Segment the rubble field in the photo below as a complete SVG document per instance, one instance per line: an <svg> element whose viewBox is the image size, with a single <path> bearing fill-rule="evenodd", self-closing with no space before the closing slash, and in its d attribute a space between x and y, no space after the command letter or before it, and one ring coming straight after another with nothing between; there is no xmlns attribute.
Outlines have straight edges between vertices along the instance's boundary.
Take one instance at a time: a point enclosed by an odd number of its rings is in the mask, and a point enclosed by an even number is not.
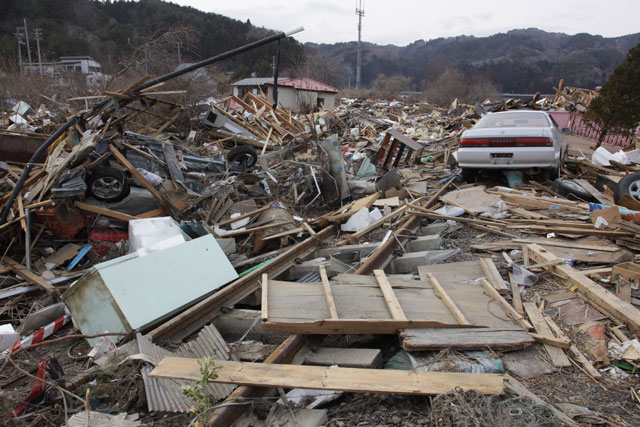
<svg viewBox="0 0 640 427"><path fill-rule="evenodd" d="M144 78L125 89L85 103L83 98L35 107L20 101L0 117L0 392L3 421L9 425L169 425L304 426L417 425L454 426L640 425L640 309L640 264L640 199L619 189L640 173L637 141L596 150L571 142L557 180L532 172L513 182L500 172L483 171L464 182L456 157L461 133L486 113L516 109L543 110L568 118L583 113L595 93L565 86L551 99L486 101L477 105L453 104L448 108L404 100L341 99L335 109L303 114L273 106L263 95L230 96L184 107Z"/></svg>

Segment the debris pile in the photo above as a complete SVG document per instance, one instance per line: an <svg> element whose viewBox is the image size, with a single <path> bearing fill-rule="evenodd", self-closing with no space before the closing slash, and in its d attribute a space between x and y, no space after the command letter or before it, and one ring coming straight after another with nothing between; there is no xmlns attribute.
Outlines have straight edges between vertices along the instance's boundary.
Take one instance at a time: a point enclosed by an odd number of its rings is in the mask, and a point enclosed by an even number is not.
<svg viewBox="0 0 640 427"><path fill-rule="evenodd" d="M571 146L560 178L552 182L532 177L508 188L501 177L478 175L477 182L464 182L455 164L459 134L488 112L527 107L541 109L587 105L590 93L562 87L554 100L484 102L474 107L454 103L448 111L428 104L344 99L336 109L299 116L259 95L231 96L187 108L164 100L160 82L146 77L71 117L68 121L18 102L3 123L0 183L1 216L0 339L3 408L10 419L76 424L116 422L125 425L161 422L168 412L182 425L190 415L210 425L230 425L240 417L292 424L301 419L323 423L386 399L361 393L436 396L423 422L444 425L484 423L517 425L593 422L610 417L631 425L640 423L637 370L640 365L640 265L635 263L640 246L637 155L627 150L625 164L610 158L606 166ZM412 408L398 405L383 424L411 417ZM575 389L561 390L552 382L558 378L575 384ZM602 387L617 400L597 399Z"/></svg>

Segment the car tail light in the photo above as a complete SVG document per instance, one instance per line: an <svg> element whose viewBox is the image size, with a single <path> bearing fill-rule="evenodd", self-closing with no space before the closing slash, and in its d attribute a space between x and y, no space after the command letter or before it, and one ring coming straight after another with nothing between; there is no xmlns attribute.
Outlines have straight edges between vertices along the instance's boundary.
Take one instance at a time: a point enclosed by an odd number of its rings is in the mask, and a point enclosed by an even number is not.
<svg viewBox="0 0 640 427"><path fill-rule="evenodd" d="M550 147L554 144L550 138L540 137L522 137L517 139L517 146L543 146Z"/></svg>
<svg viewBox="0 0 640 427"><path fill-rule="evenodd" d="M487 138L476 138L474 139L461 139L459 144L460 146L479 147L488 147L489 145L489 139Z"/></svg>
<svg viewBox="0 0 640 427"><path fill-rule="evenodd" d="M541 146L550 147L554 145L550 138L540 137L517 137L507 138L501 137L499 138L474 138L462 139L460 142L460 146L465 147L524 147Z"/></svg>

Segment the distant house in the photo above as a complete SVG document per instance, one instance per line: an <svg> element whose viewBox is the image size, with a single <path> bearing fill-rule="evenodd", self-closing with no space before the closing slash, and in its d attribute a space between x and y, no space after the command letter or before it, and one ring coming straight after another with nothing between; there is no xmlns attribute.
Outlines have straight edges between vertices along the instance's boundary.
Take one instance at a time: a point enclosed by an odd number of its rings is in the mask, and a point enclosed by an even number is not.
<svg viewBox="0 0 640 427"><path fill-rule="evenodd" d="M311 111L318 107L322 107L328 110L332 110L335 105L335 97L338 91L336 88L306 77L300 78L278 80L278 103L296 112L302 112ZM267 83L269 100L273 101L273 81Z"/></svg>
<svg viewBox="0 0 640 427"><path fill-rule="evenodd" d="M101 75L102 71L101 64L89 56L59 56L59 62L43 62L40 64L36 62L32 62L31 64L23 64L24 69L34 73L39 72L41 67L43 74L58 75L69 72L79 73L89 75Z"/></svg>
<svg viewBox="0 0 640 427"><path fill-rule="evenodd" d="M97 73L101 73L101 64L92 58L88 56L61 56L59 60L63 68L69 71L73 71L80 72L84 74Z"/></svg>
<svg viewBox="0 0 640 427"><path fill-rule="evenodd" d="M267 83L273 83L274 79L273 77L250 77L231 84L233 88L233 95L239 97L243 97L246 93L250 92L255 95L258 95L260 91L267 93ZM288 80L288 77L279 77L278 81Z"/></svg>

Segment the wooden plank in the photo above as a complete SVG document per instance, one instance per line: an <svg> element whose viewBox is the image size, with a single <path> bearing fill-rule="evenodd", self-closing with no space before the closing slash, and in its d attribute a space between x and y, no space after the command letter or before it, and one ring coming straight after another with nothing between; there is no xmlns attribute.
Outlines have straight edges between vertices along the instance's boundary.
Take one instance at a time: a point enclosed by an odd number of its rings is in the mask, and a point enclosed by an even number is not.
<svg viewBox="0 0 640 427"><path fill-rule="evenodd" d="M516 243L528 244L535 243L546 246L566 247L574 249L582 249L594 251L616 252L622 249L616 246L610 246L582 244L574 241L569 242L564 240L558 241L555 239L514 239L513 242ZM610 241L605 243L610 244Z"/></svg>
<svg viewBox="0 0 640 427"><path fill-rule="evenodd" d="M569 349L571 346L571 341L567 338L560 338L552 337L535 333L530 333L531 336L538 342L543 344L565 349Z"/></svg>
<svg viewBox="0 0 640 427"><path fill-rule="evenodd" d="M28 282L31 283L48 294L53 294L59 291L46 280L40 276L34 273L22 265L11 258L5 256L2 260L2 263L10 268L13 272L21 277Z"/></svg>
<svg viewBox="0 0 640 427"><path fill-rule="evenodd" d="M538 309L533 303L525 302L523 305L528 316L535 328L538 334L552 338L554 337L553 333L545 321L542 315ZM547 344L543 344L549 356L554 367L567 367L571 366L571 363L565 354L562 349Z"/></svg>
<svg viewBox="0 0 640 427"><path fill-rule="evenodd" d="M383 270L374 270L373 272L382 293L383 297L391 315L394 320L407 320L407 318Z"/></svg>
<svg viewBox="0 0 640 427"><path fill-rule="evenodd" d="M512 292L513 305L515 310L521 315L524 315L524 311L520 292L519 287L513 280L512 278L512 274L510 272L510 281Z"/></svg>
<svg viewBox="0 0 640 427"><path fill-rule="evenodd" d="M564 413L555 408L553 405L547 403L535 394L529 390L521 383L511 376L507 374L506 387L522 397L526 397L537 404L550 409L558 420L562 422L564 425L577 427L580 425Z"/></svg>
<svg viewBox="0 0 640 427"><path fill-rule="evenodd" d="M316 234L316 233L308 223L304 222L301 224L303 229L307 231L310 236L315 236Z"/></svg>
<svg viewBox="0 0 640 427"><path fill-rule="evenodd" d="M583 228L560 227L538 226L532 225L525 227L528 231L545 234L553 232L557 234L576 235L585 235L605 237L633 237L636 235L630 232L602 230Z"/></svg>
<svg viewBox="0 0 640 427"><path fill-rule="evenodd" d="M262 322L266 322L268 319L268 286L269 288L268 274L263 272L262 277L262 281L261 286L262 284L261 297L261 318Z"/></svg>
<svg viewBox="0 0 640 427"><path fill-rule="evenodd" d="M259 363L235 362L219 360L215 362L220 367L217 378L210 379L210 382L226 383L250 386L318 389L323 390L339 390L353 392L367 392L421 395L435 395L453 391L457 388L464 390L474 390L482 394L498 394L503 391L505 376L497 374L484 374L418 371L418 372L380 369L330 368L318 366L282 365L274 364L266 365ZM166 378L176 378L188 380L198 380L201 376L197 359L166 357L149 375L153 377Z"/></svg>
<svg viewBox="0 0 640 427"><path fill-rule="evenodd" d="M477 328L482 329L483 325L461 325L458 323L448 323L435 320L417 320L371 319L318 319L320 320L298 321L293 321L279 320L276 322L271 321L263 322L261 326L263 330L301 334L397 334L400 330L431 328L443 328L447 330L457 328Z"/></svg>
<svg viewBox="0 0 640 427"><path fill-rule="evenodd" d="M491 258L482 258L478 260L487 279L492 286L502 295L506 295L509 293L509 289L506 285L495 265Z"/></svg>
<svg viewBox="0 0 640 427"><path fill-rule="evenodd" d="M586 191L594 197L601 203L607 205L611 205L613 201L605 196L585 179L574 179L574 181L582 187Z"/></svg>
<svg viewBox="0 0 640 427"><path fill-rule="evenodd" d="M526 330L530 330L533 326L528 322L503 298L493 286L483 279L481 282L483 286L492 298L498 301L511 317L515 320Z"/></svg>
<svg viewBox="0 0 640 427"><path fill-rule="evenodd" d="M595 379L601 378L602 376L600 373L584 355L575 345L571 344L568 349L570 353L574 356L587 372L590 375ZM547 316L542 316L547 324L556 335L558 337L567 341L571 343L570 339L566 336L562 330L551 318ZM613 327L612 330L616 330Z"/></svg>
<svg viewBox="0 0 640 427"><path fill-rule="evenodd" d="M598 284L590 279L583 273L564 263L546 267L547 270L558 274L567 279L572 286L576 286L591 301L597 305L602 307L624 322L635 334L640 333L640 310L627 302L623 301L614 294L608 291ZM524 246L524 253L532 260L539 263L557 259L557 257L539 245L534 244Z"/></svg>
<svg viewBox="0 0 640 427"><path fill-rule="evenodd" d="M521 329L473 328L461 328L457 329L416 329L404 330L400 332L403 349L407 351L420 351L450 349L454 348L458 350L485 350L489 348L495 351L511 351L524 348L534 343L534 339L526 332Z"/></svg>
<svg viewBox="0 0 640 427"><path fill-rule="evenodd" d="M141 174L126 158L115 146L110 144L109 147L112 153L121 164L144 186L153 196L160 205L165 205L164 200L162 196L156 188L144 178Z"/></svg>
<svg viewBox="0 0 640 427"><path fill-rule="evenodd" d="M339 319L333 296L330 283L327 276L326 270L324 266L319 266L319 272L321 279L324 293L327 304L330 314L331 319Z"/></svg>
<svg viewBox="0 0 640 427"><path fill-rule="evenodd" d="M99 214L114 218L119 219L126 221L137 219L137 217L119 212L109 209L93 205L82 202L77 201L73 203L77 207L82 210Z"/></svg>
<svg viewBox="0 0 640 427"><path fill-rule="evenodd" d="M471 325L471 324L447 293L437 280L431 273L427 273L427 277L433 286L436 294L445 304L456 318L461 325Z"/></svg>

